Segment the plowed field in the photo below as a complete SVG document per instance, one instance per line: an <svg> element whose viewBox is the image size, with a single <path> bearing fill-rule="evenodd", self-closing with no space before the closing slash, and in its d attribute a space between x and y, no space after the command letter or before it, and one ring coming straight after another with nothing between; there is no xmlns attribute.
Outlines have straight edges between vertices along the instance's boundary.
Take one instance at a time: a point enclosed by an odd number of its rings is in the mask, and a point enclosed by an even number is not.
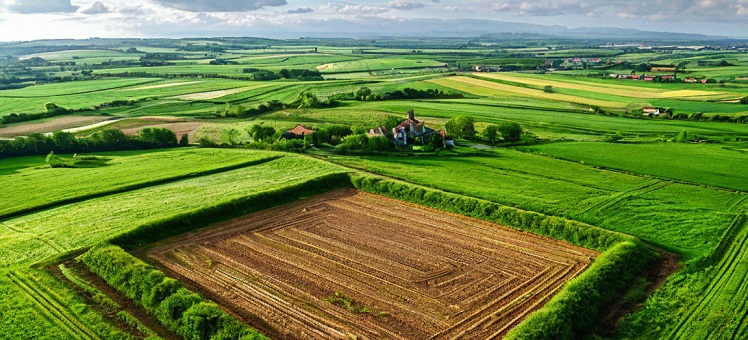
<svg viewBox="0 0 748 340"><path fill-rule="evenodd" d="M305 339L360 338L398 338L402 339L457 338L479 339L500 337L530 312L540 307L568 280L586 269L596 252L482 221L439 211L351 189L339 189L319 196L239 218L202 231L170 240L151 249L147 255L176 274L186 278L217 301L272 337ZM325 301L336 292L341 292L370 310L356 313Z"/></svg>

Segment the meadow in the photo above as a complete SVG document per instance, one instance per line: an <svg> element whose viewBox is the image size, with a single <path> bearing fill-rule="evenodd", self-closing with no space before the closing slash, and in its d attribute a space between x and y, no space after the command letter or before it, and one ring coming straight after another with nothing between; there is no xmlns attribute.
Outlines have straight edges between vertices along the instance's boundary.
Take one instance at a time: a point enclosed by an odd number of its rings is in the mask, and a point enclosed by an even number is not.
<svg viewBox="0 0 748 340"><path fill-rule="evenodd" d="M685 143L620 144L615 143L560 142L519 148L522 150L595 166L654 176L673 180L706 185L746 192L748 188L748 175L740 170L748 161L748 154L743 152L721 146ZM667 160L666 164L662 162L663 158ZM637 162L630 162L633 158Z"/></svg>
<svg viewBox="0 0 748 340"><path fill-rule="evenodd" d="M137 154L127 153L105 153L99 154L107 161L103 166L90 168L52 168L40 158L33 158L36 162L17 165L12 173L3 175L0 179L6 189L0 195L3 205L0 209L0 220L10 216L63 204L135 189L228 170L272 160L283 154L264 153L254 154L236 150L181 149L183 150L141 152ZM55 178L55 181L47 181L48 178ZM174 167L166 166L171 164L178 165ZM22 191L25 195L17 195Z"/></svg>
<svg viewBox="0 0 748 340"><path fill-rule="evenodd" d="M0 338L136 339L145 336L129 334L53 270L46 269L108 239L130 251L227 217L234 217L324 191L331 185L368 188L376 193L443 210L495 222L604 252L593 264L620 274L626 259L607 252L643 242L678 256L679 268L666 279L640 275L636 284L612 289L625 297L606 296L604 306L619 298L632 312L595 334L604 338L663 339L741 339L748 333L746 294L748 269L748 176L744 172L748 148L748 125L734 119L748 114L748 106L738 103L747 94L748 60L742 51L629 51L591 48L586 44L547 48L542 41L467 44L450 40L330 40L328 46L313 40L274 45L270 41L206 40L129 41L108 49L54 46L62 51L21 53L22 58L40 57L51 62L76 62L79 70L53 64L20 70L23 88L0 90L0 114L45 112L45 103L53 103L74 112L0 127L0 131L25 128L27 132L2 134L7 138L66 127L61 120L80 119L76 126L107 119L121 119L113 124L75 133L83 137L110 127L134 133L143 127L166 126L176 130L174 122L193 124L202 135L212 135L220 143L225 132L237 129L240 147L252 139L245 130L256 124L274 127L278 134L299 124L314 128L342 124L361 134L393 117L404 119L409 109L430 128L441 129L455 116L473 117L478 138L457 141L457 148L435 152L399 149L379 155L350 155L323 145L304 150L311 155L228 148L189 148L102 153L103 167L65 169L48 167L41 156L0 159L0 303ZM570 70L548 70L545 61L561 61L577 56L629 61L628 67L656 67L687 62L678 77L705 77L714 81L707 84L649 82L609 78L606 73L630 74L631 70L613 65L573 65ZM364 87L377 94L410 89L440 91L454 97L364 101L345 98L330 105L301 106L296 100L305 91L323 100L345 97ZM558 298L531 320L562 320L573 306L602 302L576 300L575 289L590 290L588 284L607 286L596 268L593 274L581 273L581 282L564 285ZM244 68L319 70L327 80L303 81L288 79L250 82ZM491 145L481 136L487 125L517 122L525 133L522 143ZM689 115L704 114L704 119L643 118L631 108L654 106ZM276 100L287 106L241 119L221 112L252 108ZM170 66L136 66L145 53L169 53ZM475 72L476 65L524 70L519 72ZM320 235L299 230L306 243L320 242ZM323 299L316 297L322 309L344 314ZM732 122L709 121L715 114L732 117ZM101 64L110 61L129 61L127 68ZM227 48L221 52L200 50L208 44ZM195 261L184 260L208 271L212 263ZM83 64L93 72L89 77L78 73ZM588 326L595 316L577 320ZM673 142L685 133L691 140ZM725 59L730 66L711 66ZM400 314L380 322L401 320ZM350 250L338 244L337 254ZM301 207L292 214L305 215ZM125 53L132 46L140 52ZM347 245L357 239L343 238ZM203 257L205 249L193 251Z"/></svg>

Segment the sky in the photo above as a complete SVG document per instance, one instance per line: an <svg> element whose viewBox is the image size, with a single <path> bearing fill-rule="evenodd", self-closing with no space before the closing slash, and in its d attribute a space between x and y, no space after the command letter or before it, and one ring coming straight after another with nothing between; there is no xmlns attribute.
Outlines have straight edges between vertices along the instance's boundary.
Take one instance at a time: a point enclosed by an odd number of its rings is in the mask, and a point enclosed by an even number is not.
<svg viewBox="0 0 748 340"><path fill-rule="evenodd" d="M44 39L106 37L117 38L245 36L288 38L338 35L345 38L347 31L365 30L375 34L405 34L424 19L454 20L467 19L493 20L544 25L562 25L570 28L585 27L614 27L646 30L704 34L748 38L748 0L564 0L550 1L490 0L396 0L372 1L245 0L16 0L0 0L0 41L18 41ZM441 23L440 31L457 30L461 26Z"/></svg>

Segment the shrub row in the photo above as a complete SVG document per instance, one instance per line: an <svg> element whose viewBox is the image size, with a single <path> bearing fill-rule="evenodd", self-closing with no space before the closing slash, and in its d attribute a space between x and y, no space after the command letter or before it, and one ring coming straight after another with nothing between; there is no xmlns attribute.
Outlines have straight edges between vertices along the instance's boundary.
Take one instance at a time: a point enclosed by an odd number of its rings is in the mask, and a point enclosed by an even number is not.
<svg viewBox="0 0 748 340"><path fill-rule="evenodd" d="M126 249L160 240L208 225L215 222L291 202L300 198L319 194L335 188L350 187L349 176L345 173L335 173L316 178L299 184L256 193L221 204L205 207L201 209L167 217L152 223L146 224L110 239L109 241Z"/></svg>
<svg viewBox="0 0 748 340"><path fill-rule="evenodd" d="M505 338L510 339L578 339L593 331L601 317L602 311L627 290L637 274L655 259L655 255L640 243L626 242L620 242L596 258L590 267L577 277L566 283L562 290L551 299L544 307L532 314L519 325L511 330Z"/></svg>
<svg viewBox="0 0 748 340"><path fill-rule="evenodd" d="M581 338L593 331L596 324L604 314L604 310L626 291L634 280L636 275L656 259L656 253L648 249L637 238L578 222L504 206L491 202L379 178L364 176L351 177L352 185L361 190L407 201L446 211L494 222L521 230L566 241L579 246L603 251L583 273L567 283L555 297L542 308L534 313L508 334L508 339L568 339Z"/></svg>
<svg viewBox="0 0 748 340"><path fill-rule="evenodd" d="M431 207L437 209L493 222L536 234L566 241L582 247L603 251L620 242L627 241L636 241L633 237L579 222L505 206L492 202L445 192L380 178L367 176L355 176L350 179L356 189Z"/></svg>
<svg viewBox="0 0 748 340"><path fill-rule="evenodd" d="M265 339L263 335L245 325L218 307L215 303L205 300L199 295L185 288L177 281L167 277L161 272L114 245L103 244L93 248L78 258L111 286L125 295L153 315L170 330L186 339L202 340L207 339Z"/></svg>

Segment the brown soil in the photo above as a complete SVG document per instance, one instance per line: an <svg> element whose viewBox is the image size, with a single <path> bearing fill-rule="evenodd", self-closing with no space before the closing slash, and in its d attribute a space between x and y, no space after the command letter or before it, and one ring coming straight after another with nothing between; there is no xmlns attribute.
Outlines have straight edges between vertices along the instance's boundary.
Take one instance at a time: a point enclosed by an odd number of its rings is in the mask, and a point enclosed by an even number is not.
<svg viewBox="0 0 748 340"><path fill-rule="evenodd" d="M654 291L662 285L669 276L681 268L677 255L653 246L648 247L657 252L660 256L656 262L639 275L647 280L646 290L647 296L651 295ZM627 304L622 298L613 305L597 329L596 334L605 337L609 337L614 335L617 323L624 317L638 310L642 306L643 301L633 304Z"/></svg>
<svg viewBox="0 0 748 340"><path fill-rule="evenodd" d="M309 339L314 338L394 338L398 339L459 338L472 339L499 338L531 312L539 308L559 290L562 284L585 269L597 252L482 221L439 211L351 189L339 189L316 197L228 221L202 231L181 236L154 247L146 254L169 271L187 279L226 308L263 332L281 338ZM324 301L338 290L372 310L368 313L354 313Z"/></svg>
<svg viewBox="0 0 748 340"><path fill-rule="evenodd" d="M80 264L71 258L63 263L67 267L75 269L78 275L122 307L118 310L113 312L104 310L91 300L88 304L97 310L103 315L109 319L120 329L140 338L144 338L148 336L119 320L115 314L121 310L125 310L151 330L157 333L159 337L169 340L177 340L182 339L167 329L154 317L146 313L144 309L134 304L132 300L128 298L110 286L101 278L92 272L84 265ZM60 271L58 265L49 267L49 270L60 280L69 284L76 289L81 291L84 296L90 297L73 283L68 280Z"/></svg>
<svg viewBox="0 0 748 340"><path fill-rule="evenodd" d="M21 136L27 136L34 133L44 133L67 129L84 126L112 119L112 117L98 116L67 116L40 123L27 123L3 127L0 127L0 137L5 137L7 138Z"/></svg>

